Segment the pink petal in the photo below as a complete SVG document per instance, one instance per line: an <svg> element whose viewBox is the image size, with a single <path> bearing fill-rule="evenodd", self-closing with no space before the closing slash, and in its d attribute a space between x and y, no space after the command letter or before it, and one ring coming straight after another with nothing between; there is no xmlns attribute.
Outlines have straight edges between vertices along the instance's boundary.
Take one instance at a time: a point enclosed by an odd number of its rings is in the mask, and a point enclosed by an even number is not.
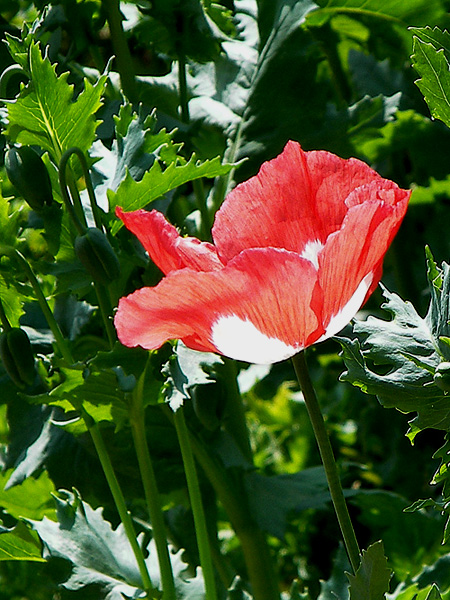
<svg viewBox="0 0 450 600"><path fill-rule="evenodd" d="M318 277L323 293L323 304L322 323L327 331L322 339L333 336L350 321L377 285L381 277L383 258L397 231L404 216L410 195L409 191L401 190L395 186L390 189L379 189L378 183L374 182L362 188L353 195L350 209L345 218L341 229L330 235L318 257ZM380 200L366 202L364 198L373 198L375 194L373 188L377 188Z"/></svg>
<svg viewBox="0 0 450 600"><path fill-rule="evenodd" d="M216 216L213 232L213 237L220 257L225 263L244 249L252 247L275 247L301 253L307 244L324 243L328 235L339 228L348 209L345 200L356 187L375 181L381 186L386 181L364 163L356 159L345 160L325 151L304 152L297 142L288 142L283 152L276 158L263 164L258 174L231 191Z"/></svg>
<svg viewBox="0 0 450 600"><path fill-rule="evenodd" d="M238 360L268 364L288 358L306 346L315 342L324 332L315 312L321 305L321 292L317 284L317 272L310 262L293 253L270 248L246 250L221 270L202 272L185 269L171 273L154 288L144 288L121 300L114 320L120 341L127 346L141 346L148 349L156 349L169 339L180 339L189 347L199 350L217 352Z"/></svg>
<svg viewBox="0 0 450 600"><path fill-rule="evenodd" d="M125 212L117 206L116 213L130 231L135 234L146 250L154 263L166 274L172 271L188 267L197 271L208 271L223 267L217 256L215 247L210 243L202 242L195 238L180 236L175 227L170 224L161 213L155 210L150 211L140 210L129 212Z"/></svg>

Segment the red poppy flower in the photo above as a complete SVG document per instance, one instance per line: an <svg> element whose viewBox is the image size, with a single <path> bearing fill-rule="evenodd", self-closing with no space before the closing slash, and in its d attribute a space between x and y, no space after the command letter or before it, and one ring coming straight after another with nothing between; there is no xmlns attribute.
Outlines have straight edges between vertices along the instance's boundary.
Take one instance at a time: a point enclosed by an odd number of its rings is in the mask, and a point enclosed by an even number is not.
<svg viewBox="0 0 450 600"><path fill-rule="evenodd" d="M214 245L189 237L182 237L160 212L141 210L125 213L119 207L116 212L128 229L138 237L151 258L166 275L156 287L145 287L120 300L115 322L119 338L124 345L156 349L169 339L180 339L191 349L215 352L239 360L256 363L274 363L292 356L307 346L335 335L351 320L377 285L381 276L383 258L405 214L411 191L401 190L395 183L381 177L364 163L355 159L345 160L324 151L304 152L298 143L289 142L278 157L263 164L258 175L234 188L217 213L212 233Z"/></svg>

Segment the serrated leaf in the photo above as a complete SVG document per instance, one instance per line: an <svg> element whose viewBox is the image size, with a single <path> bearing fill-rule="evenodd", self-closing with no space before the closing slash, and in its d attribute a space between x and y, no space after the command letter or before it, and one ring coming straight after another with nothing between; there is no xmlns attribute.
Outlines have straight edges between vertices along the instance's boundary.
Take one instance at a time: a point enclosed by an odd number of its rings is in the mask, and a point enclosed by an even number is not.
<svg viewBox="0 0 450 600"><path fill-rule="evenodd" d="M32 531L23 523L19 522L13 529L0 528L0 561L6 560L9 561L24 561L43 562L46 560L42 556L42 548L41 543L36 533Z"/></svg>
<svg viewBox="0 0 450 600"><path fill-rule="evenodd" d="M167 364L164 368L164 371L167 376L167 386L165 394L168 402L174 412L183 404L185 400L191 398L190 391L194 386L212 383L214 379L212 375L215 365L222 364L222 360L218 355L211 353L199 352L188 348L180 342L177 345L177 350L176 354Z"/></svg>
<svg viewBox="0 0 450 600"><path fill-rule="evenodd" d="M44 558L56 557L71 561L73 568L70 576L63 586L70 590L77 590L94 583L102 587L106 600L123 600L124 597L138 598L143 588L140 574L132 550L121 524L115 531L109 522L104 519L101 508L93 510L90 505L81 500L78 494L62 491L59 498L55 498L58 520L54 522L45 518L41 521L30 521L30 525L37 532L44 543ZM186 600L199 600L204 598L203 580L199 572L193 579L186 574L187 566L181 558L182 550L170 554L178 598ZM146 562L153 584L157 588L161 585L155 546L152 540L147 549L148 555Z"/></svg>
<svg viewBox="0 0 450 600"><path fill-rule="evenodd" d="M387 564L387 560L385 556L382 542L378 541L373 544L366 550L362 550L361 563L355 575L349 574L347 575L350 582L349 593L350 591L350 600L384 600L386 594L389 590L389 583L391 578L392 572Z"/></svg>
<svg viewBox="0 0 450 600"><path fill-rule="evenodd" d="M337 338L343 349L343 356L348 370L342 375L341 379L361 388L364 392L376 395L383 406L396 408L404 413L417 412L417 417L412 423L411 438L426 427L447 430L450 426L450 406L447 396L433 382L433 373L441 361L446 359L449 349L439 338L448 333L450 270L444 262L442 270L442 289L438 290L432 285L432 298L426 319L421 318L411 304L385 289L382 292L388 301L381 307L392 315L392 320L386 321L371 316L365 321L355 321L354 331L362 341ZM436 267L428 271L432 281L436 281Z"/></svg>
<svg viewBox="0 0 450 600"><path fill-rule="evenodd" d="M424 41L417 35L414 36L412 60L415 69L421 77L416 83L423 95L429 107L432 116L442 121L448 126L450 126L450 67L448 59L448 50L438 46L442 41L442 33L440 32L435 35L431 29L427 27L425 39L433 40L429 42Z"/></svg>
<svg viewBox="0 0 450 600"><path fill-rule="evenodd" d="M122 182L116 192L109 192L108 196L111 211L117 206L121 206L126 211L138 210L145 207L154 200L183 184L196 179L204 177L212 178L228 173L234 165L221 163L220 157L202 162L198 161L194 154L188 162L180 165L172 163L163 170L159 162L155 162L140 181L135 181L128 172L126 177ZM121 222L117 221L113 225L111 232L115 233L121 228Z"/></svg>
<svg viewBox="0 0 450 600"><path fill-rule="evenodd" d="M5 132L12 141L32 145L37 145L49 153L57 164L63 152L74 146L78 147L86 153L93 143L98 122L95 114L101 106L101 98L106 80L106 75L101 76L94 86L85 78L84 89L74 101L74 86L67 83L68 72L58 76L55 67L46 56L42 55L39 44L32 42L28 49L28 60L31 82L22 89L17 99L7 103L8 125Z"/></svg>

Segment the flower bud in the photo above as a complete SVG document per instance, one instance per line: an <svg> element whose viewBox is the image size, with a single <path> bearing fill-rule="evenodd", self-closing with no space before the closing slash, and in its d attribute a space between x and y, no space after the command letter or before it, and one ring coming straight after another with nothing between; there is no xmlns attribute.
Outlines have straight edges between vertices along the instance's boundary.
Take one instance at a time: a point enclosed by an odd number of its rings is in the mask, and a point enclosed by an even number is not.
<svg viewBox="0 0 450 600"><path fill-rule="evenodd" d="M120 268L118 259L112 247L105 234L97 228L92 227L87 229L83 235L78 236L75 240L74 247L76 255L86 270L91 276L94 281L106 285L110 283L119 276Z"/></svg>
<svg viewBox="0 0 450 600"><path fill-rule="evenodd" d="M18 148L13 147L8 150L5 157L5 166L8 177L10 181L32 209L38 211L42 209L45 204L50 205L53 200L52 190L50 178L46 167L40 156L30 146L22 146Z"/></svg>
<svg viewBox="0 0 450 600"><path fill-rule="evenodd" d="M33 383L36 375L34 357L30 341L26 332L22 328L15 327L4 331L0 336L0 357L6 372L17 387L22 389Z"/></svg>

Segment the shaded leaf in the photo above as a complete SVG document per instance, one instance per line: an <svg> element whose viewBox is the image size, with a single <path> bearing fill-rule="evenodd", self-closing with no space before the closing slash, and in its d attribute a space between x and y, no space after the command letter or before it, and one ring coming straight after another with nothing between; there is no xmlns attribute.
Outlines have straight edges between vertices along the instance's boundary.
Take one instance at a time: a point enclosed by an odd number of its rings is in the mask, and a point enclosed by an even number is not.
<svg viewBox="0 0 450 600"><path fill-rule="evenodd" d="M391 569L387 566L387 560L385 556L382 542L378 541L373 544L366 550L362 550L361 563L355 575L349 574L347 575L350 582L349 593L350 591L350 600L384 600L386 594L389 590L389 584L392 573Z"/></svg>
<svg viewBox="0 0 450 600"><path fill-rule="evenodd" d="M286 532L289 517L302 510L324 508L330 500L330 496L324 471L322 467L313 467L294 474L286 474L268 477L253 471L245 473L244 480L251 511L260 528L271 535L283 539Z"/></svg>

